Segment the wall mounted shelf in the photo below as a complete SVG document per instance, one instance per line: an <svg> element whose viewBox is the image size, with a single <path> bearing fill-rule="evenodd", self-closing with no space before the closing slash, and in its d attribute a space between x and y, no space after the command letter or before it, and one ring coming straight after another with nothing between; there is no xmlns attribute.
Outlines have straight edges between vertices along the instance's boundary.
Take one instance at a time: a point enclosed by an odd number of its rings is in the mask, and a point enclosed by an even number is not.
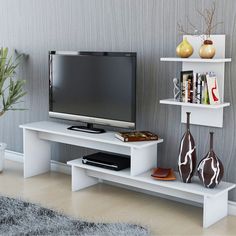
<svg viewBox="0 0 236 236"><path fill-rule="evenodd" d="M192 57L188 58L168 57L164 57L160 58L160 61L167 62L182 62L182 71L187 71L192 70L197 73L212 72L216 74L218 80L218 84L221 104L215 105L198 104L178 102L173 99L164 99L160 100L160 104L175 105L181 106L181 122L186 124L186 112L191 112L191 124L215 127L223 127L223 111L224 107L230 106L230 103L224 101L224 81L225 63L231 62L231 58L225 58L225 35L212 35L211 38L213 40L216 51L216 56L212 59L203 59L199 58L198 51L202 43L202 38L190 35L185 35L182 37L186 37L195 50Z"/></svg>
<svg viewBox="0 0 236 236"><path fill-rule="evenodd" d="M203 63L220 63L231 62L231 58L221 58L209 59L193 58L189 57L191 58L186 58L170 57L164 57L160 58L161 61L174 62L187 62L192 63L190 62Z"/></svg>
<svg viewBox="0 0 236 236"><path fill-rule="evenodd" d="M223 103L215 105L198 104L192 103L187 103L176 101L175 99L169 98L171 99L166 99L160 100L160 103L163 104L176 105L183 106L194 107L210 109L217 109L225 107L230 106L230 103Z"/></svg>

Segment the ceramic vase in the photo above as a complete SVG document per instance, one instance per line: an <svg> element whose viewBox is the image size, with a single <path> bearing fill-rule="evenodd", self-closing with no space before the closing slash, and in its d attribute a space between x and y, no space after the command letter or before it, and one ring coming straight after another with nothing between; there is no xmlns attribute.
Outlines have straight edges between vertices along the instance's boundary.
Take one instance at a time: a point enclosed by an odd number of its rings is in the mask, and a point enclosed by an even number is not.
<svg viewBox="0 0 236 236"><path fill-rule="evenodd" d="M5 154L5 150L7 145L4 143L0 143L0 172L2 172L4 168Z"/></svg>
<svg viewBox="0 0 236 236"><path fill-rule="evenodd" d="M182 58L186 58L190 57L193 53L193 51L194 51L192 46L188 41L186 37L185 37L181 43L177 46L176 51L177 55Z"/></svg>
<svg viewBox="0 0 236 236"><path fill-rule="evenodd" d="M216 155L213 149L213 132L210 132L210 149L206 156L202 159L198 165L197 172L198 170L198 175L201 181L206 188L213 188L220 183L220 182L223 177L224 172L224 168L222 163L218 157Z"/></svg>
<svg viewBox="0 0 236 236"><path fill-rule="evenodd" d="M213 41L211 39L207 39L206 41L205 39L201 47L200 48L199 52L199 56L204 59L211 59L215 56L216 50L213 44Z"/></svg>
<svg viewBox="0 0 236 236"><path fill-rule="evenodd" d="M191 183L191 179L194 173L196 166L196 148L194 140L192 135L190 131L190 112L187 112L187 120L186 131L182 138L180 145L179 151L178 164L178 168L180 176L180 177L184 183Z"/></svg>

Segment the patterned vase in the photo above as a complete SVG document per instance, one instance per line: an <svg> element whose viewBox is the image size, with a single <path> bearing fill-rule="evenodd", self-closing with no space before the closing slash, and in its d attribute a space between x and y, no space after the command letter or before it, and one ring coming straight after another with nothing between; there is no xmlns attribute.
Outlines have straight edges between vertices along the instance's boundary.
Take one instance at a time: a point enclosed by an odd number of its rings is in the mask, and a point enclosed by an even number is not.
<svg viewBox="0 0 236 236"><path fill-rule="evenodd" d="M222 163L213 150L213 132L210 132L210 149L206 156L202 159L198 165L197 172L198 170L198 175L201 181L205 187L209 188L213 188L218 184L219 184L221 180L223 177L224 172L224 168Z"/></svg>
<svg viewBox="0 0 236 236"><path fill-rule="evenodd" d="M184 135L183 136L180 144L178 162L178 167L179 173L181 178L184 183L191 183L191 179L194 173L196 166L196 148L194 140L192 135L190 131L190 112L187 112L187 129Z"/></svg>

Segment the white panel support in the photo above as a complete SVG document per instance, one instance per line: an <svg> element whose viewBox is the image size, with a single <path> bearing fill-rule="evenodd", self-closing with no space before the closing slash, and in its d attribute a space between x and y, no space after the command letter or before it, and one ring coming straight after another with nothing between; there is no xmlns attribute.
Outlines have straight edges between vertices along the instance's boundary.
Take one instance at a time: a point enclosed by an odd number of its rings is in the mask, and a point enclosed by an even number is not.
<svg viewBox="0 0 236 236"><path fill-rule="evenodd" d="M181 108L181 122L185 124L187 119L186 112L191 112L191 116L190 121L191 124L209 126L222 128L223 126L223 108L215 109L207 109L195 107L183 106Z"/></svg>
<svg viewBox="0 0 236 236"><path fill-rule="evenodd" d="M38 132L33 130L31 130L23 129L23 133L24 147L23 145L24 153L24 178L26 178L30 177L50 171L50 167L51 153L50 144L48 141L40 140L38 136Z"/></svg>
<svg viewBox="0 0 236 236"><path fill-rule="evenodd" d="M182 107L181 112L181 119L182 123L186 123L186 112L191 112L191 124L201 125L215 127L223 127L223 113L224 109L219 109L216 111L209 110L198 108L200 109ZM182 62L182 71L192 70L197 73L214 72L216 73L219 89L220 99L222 104L224 101L224 82L225 66L225 62L215 63L202 63ZM216 54L213 60L219 58L225 58L225 35L212 35L211 38L213 40L216 50ZM187 39L194 48L195 49L194 53L191 57L199 57L198 52L201 46L202 42L202 38L190 35L186 35Z"/></svg>
<svg viewBox="0 0 236 236"><path fill-rule="evenodd" d="M149 170L152 168L158 167L157 166L157 145L153 145L145 148L139 149L141 148L131 148L131 168L130 173L131 171L131 176L134 176L140 174Z"/></svg>
<svg viewBox="0 0 236 236"><path fill-rule="evenodd" d="M228 215L228 192L226 191L220 195L216 197L210 197L206 196L204 197L203 210L203 227L206 228L217 222Z"/></svg>
<svg viewBox="0 0 236 236"><path fill-rule="evenodd" d="M216 35L211 35L211 38L213 42L216 49L216 53L213 59L213 61L216 59L225 59L225 36L223 33L222 35L218 34ZM202 39L202 37L200 37L193 35L183 35L183 38L186 37L190 44L193 46L194 50L194 51L191 57L187 58L190 59L197 58L201 59L199 56L199 50L203 42Z"/></svg>
<svg viewBox="0 0 236 236"><path fill-rule="evenodd" d="M83 189L96 184L99 182L99 179L92 177L88 176L85 169L73 166L72 167L72 191L75 191Z"/></svg>

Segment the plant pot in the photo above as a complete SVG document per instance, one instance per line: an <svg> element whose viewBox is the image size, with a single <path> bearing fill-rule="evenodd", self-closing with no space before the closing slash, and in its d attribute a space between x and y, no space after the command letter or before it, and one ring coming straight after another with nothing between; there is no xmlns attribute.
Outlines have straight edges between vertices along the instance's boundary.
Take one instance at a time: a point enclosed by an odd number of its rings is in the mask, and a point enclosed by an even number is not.
<svg viewBox="0 0 236 236"><path fill-rule="evenodd" d="M215 56L216 50L213 44L213 41L209 39L205 40L204 41L204 42L200 48L199 52L199 56L204 59L211 59Z"/></svg>
<svg viewBox="0 0 236 236"><path fill-rule="evenodd" d="M5 150L7 146L5 143L0 143L0 172L2 172L4 168L5 154Z"/></svg>
<svg viewBox="0 0 236 236"><path fill-rule="evenodd" d="M179 57L183 58L187 58L191 56L192 55L194 50L192 46L188 41L186 37L185 37L182 42L178 45L176 49L176 53Z"/></svg>

